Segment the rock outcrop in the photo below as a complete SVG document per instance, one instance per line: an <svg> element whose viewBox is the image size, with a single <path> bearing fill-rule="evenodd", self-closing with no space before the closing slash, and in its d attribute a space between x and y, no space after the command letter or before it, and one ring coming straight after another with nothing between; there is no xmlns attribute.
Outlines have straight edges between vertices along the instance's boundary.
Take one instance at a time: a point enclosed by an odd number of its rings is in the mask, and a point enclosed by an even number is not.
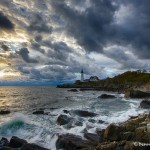
<svg viewBox="0 0 150 150"><path fill-rule="evenodd" d="M146 92L137 90L130 90L125 93L125 97L130 98L149 98L150 96L150 92Z"/></svg>
<svg viewBox="0 0 150 150"><path fill-rule="evenodd" d="M150 109L150 101L148 100L144 100L140 103L140 107L146 109Z"/></svg>
<svg viewBox="0 0 150 150"><path fill-rule="evenodd" d="M114 124L110 124L103 132L103 134L101 134L101 142L96 146L96 150L117 150L115 149L122 150L148 150L150 149L150 145L148 146L141 146L143 142L144 143L150 143L150 113L146 115L145 114L130 118L130 119L125 122L118 125Z"/></svg>
<svg viewBox="0 0 150 150"><path fill-rule="evenodd" d="M103 94L98 97L99 98L104 99L108 99L117 98L113 95Z"/></svg>

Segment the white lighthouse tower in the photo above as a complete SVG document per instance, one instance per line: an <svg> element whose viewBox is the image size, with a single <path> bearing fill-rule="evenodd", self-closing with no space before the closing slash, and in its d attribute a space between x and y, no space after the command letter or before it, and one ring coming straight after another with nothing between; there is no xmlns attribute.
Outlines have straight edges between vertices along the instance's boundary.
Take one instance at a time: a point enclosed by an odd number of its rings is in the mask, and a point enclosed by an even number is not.
<svg viewBox="0 0 150 150"><path fill-rule="evenodd" d="M81 73L81 82L84 82L84 73L82 68Z"/></svg>

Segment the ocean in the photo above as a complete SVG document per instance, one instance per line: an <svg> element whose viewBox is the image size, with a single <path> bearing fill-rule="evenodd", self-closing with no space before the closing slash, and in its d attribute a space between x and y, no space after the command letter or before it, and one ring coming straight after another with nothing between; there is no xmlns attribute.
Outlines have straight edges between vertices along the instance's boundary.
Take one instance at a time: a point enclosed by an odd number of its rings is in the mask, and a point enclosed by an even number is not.
<svg viewBox="0 0 150 150"><path fill-rule="evenodd" d="M141 101L140 99L128 99L124 98L124 94L116 93L112 92L96 91L87 91L69 92L68 89L63 89L54 87L46 86L5 86L7 87L0 86L0 110L10 110L11 113L6 115L0 115L0 136L10 138L15 135L28 141L28 142L35 143L39 145L50 149L55 150L55 143L57 139L58 134L70 133L83 136L83 130L86 128L88 132L93 133L98 129L102 129L107 127L111 123L119 123L127 120L130 116L134 116L147 111L138 107ZM97 116L91 118L95 120L93 123L89 121L90 117L79 117L78 115L74 115L73 117L83 122L82 126L75 126L71 128L64 126L57 125L57 119L60 114L64 114L63 110L77 110L77 109L89 111L98 114ZM114 99L101 99L97 97L104 93L109 94L115 95L117 97ZM32 113L37 110L43 110L49 114L47 115L36 115Z"/></svg>

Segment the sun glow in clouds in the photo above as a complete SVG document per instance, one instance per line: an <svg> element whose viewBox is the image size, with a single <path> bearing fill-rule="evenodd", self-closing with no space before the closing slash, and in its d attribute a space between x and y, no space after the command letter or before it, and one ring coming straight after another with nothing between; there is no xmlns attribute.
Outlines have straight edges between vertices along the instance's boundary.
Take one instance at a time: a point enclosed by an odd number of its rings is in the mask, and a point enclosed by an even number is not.
<svg viewBox="0 0 150 150"><path fill-rule="evenodd" d="M12 70L1 70L0 73L0 79L13 79L19 77L20 77L20 73Z"/></svg>

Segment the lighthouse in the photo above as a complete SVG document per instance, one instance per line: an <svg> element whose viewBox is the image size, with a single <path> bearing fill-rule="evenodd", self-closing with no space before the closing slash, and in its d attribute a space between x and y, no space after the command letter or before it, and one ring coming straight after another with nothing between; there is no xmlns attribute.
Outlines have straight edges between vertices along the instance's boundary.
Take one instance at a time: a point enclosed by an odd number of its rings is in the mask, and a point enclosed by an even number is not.
<svg viewBox="0 0 150 150"><path fill-rule="evenodd" d="M81 73L81 82L84 82L84 73L82 68Z"/></svg>

